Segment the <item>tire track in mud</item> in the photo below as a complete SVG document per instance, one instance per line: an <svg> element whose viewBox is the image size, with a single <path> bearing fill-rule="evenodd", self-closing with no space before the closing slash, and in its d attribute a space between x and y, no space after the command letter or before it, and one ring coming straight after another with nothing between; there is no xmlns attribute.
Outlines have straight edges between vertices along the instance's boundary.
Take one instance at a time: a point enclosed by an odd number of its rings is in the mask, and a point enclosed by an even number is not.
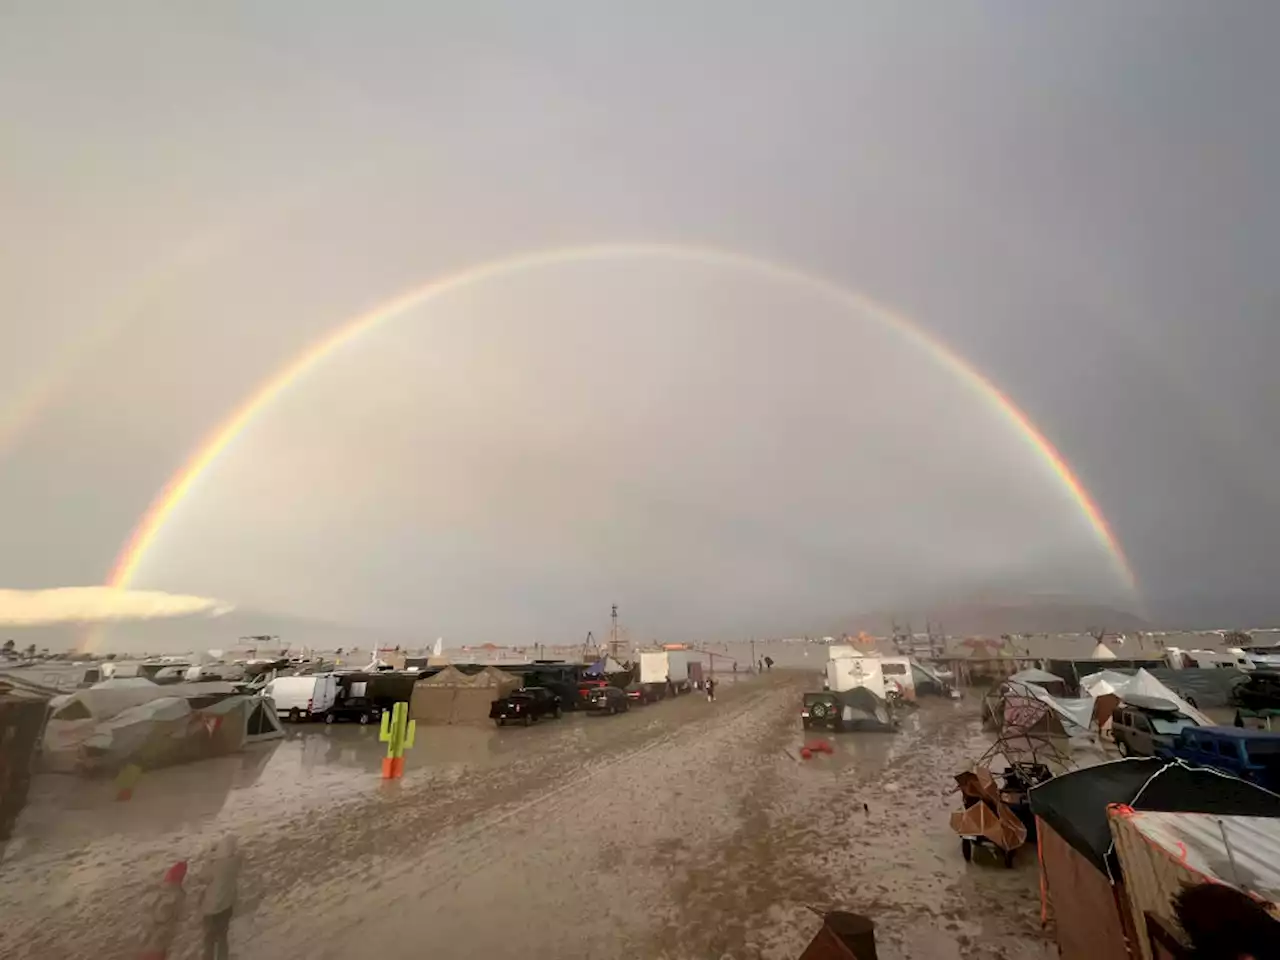
<svg viewBox="0 0 1280 960"><path fill-rule="evenodd" d="M740 724L789 695L784 691L758 685L681 726L659 731L646 742L612 751L567 780L472 814L460 829L442 831L408 857L392 863L368 857L361 868L348 870L336 883L298 885L271 905L274 918L309 915L307 923L273 922L255 937L251 956L271 956L301 933L331 944L333 956L344 955L352 948L342 944L343 930L368 920L368 898L351 895L351 886L362 887L362 877L377 894L378 912L384 916L407 910L417 926L432 917L438 930L456 926L469 954L477 947L477 935L488 933L485 914L494 899L504 899L504 919L526 931L524 955L555 957L616 955L614 946L584 948L581 936L564 942L552 923L542 939L532 943L526 933L558 915L562 927L584 935L594 924L584 917L580 900L623 878L616 892L635 907L643 900L647 910L615 908L608 923L597 923L601 938L647 924L653 911L663 909L661 892L632 872L622 877L599 859L602 852L619 852L612 832L620 826L643 834L653 807L627 808L658 795L679 796L691 769L698 770L701 754L712 755L736 738ZM384 956L411 955L397 950L388 933L381 950ZM550 872L561 889L533 889ZM435 956L452 954L436 943ZM495 937L493 948L502 950L502 937ZM324 917L317 926L316 906ZM360 945L370 946L366 933Z"/></svg>
<svg viewBox="0 0 1280 960"><path fill-rule="evenodd" d="M836 755L800 761L796 749L807 738L791 713L779 717L765 747L757 789L739 800L739 832L700 863L682 863L675 897L684 906L653 941L651 954L667 958L795 958L819 927L819 912L844 908L870 916L878 924L878 952L883 960L970 957L1045 957L1046 942L1039 926L1033 854L1018 871L984 870L980 864L965 866L947 819L956 801L952 774L965 766L974 726L967 707L927 700L924 709L907 716L904 730L894 735L851 733L829 738Z"/></svg>
<svg viewBox="0 0 1280 960"><path fill-rule="evenodd" d="M300 930L314 924L318 905L361 899L369 890L382 891L360 919L364 923L385 901L402 902L394 882L412 869L405 856L433 861L445 875L427 889L428 895L464 880L477 857L492 857L497 840L479 843L487 831L500 831L545 804L552 811L591 781L634 756L660 752L665 745L748 710L770 687L754 681L723 686L726 696L714 713L706 713L688 696L614 719L578 718L605 726L555 728L529 737L529 755L512 756L496 767L412 770L406 780L273 822L255 819L237 831L245 857L244 875L263 895L255 915L238 916L232 931L271 938L272 929L292 926L294 918L307 918ZM124 838L103 836L83 846L30 855L18 863L3 865L7 889L1 900L6 922L0 930L0 956L49 958L94 956L96 960L136 955L136 902L151 893L162 871L176 859L196 856L206 841L226 829L227 825L145 838L132 851ZM193 931L183 930L173 956L193 951ZM78 865L84 865L94 877L77 879Z"/></svg>

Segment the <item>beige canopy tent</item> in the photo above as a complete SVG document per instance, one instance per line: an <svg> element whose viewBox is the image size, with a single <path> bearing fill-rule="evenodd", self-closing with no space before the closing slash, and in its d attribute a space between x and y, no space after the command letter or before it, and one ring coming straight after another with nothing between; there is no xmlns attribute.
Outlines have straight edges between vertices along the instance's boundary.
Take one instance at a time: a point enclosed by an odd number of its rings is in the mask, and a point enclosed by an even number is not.
<svg viewBox="0 0 1280 960"><path fill-rule="evenodd" d="M410 706L410 718L423 723L453 724L488 720L490 707L494 701L510 694L522 685L521 678L491 666L470 677L451 665L434 675L415 684Z"/></svg>

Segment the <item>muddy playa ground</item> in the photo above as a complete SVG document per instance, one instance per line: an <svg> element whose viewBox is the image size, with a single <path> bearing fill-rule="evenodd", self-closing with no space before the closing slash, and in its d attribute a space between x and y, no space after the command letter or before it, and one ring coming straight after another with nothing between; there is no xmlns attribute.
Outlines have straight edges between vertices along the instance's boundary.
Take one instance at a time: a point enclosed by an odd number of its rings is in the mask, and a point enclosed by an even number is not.
<svg viewBox="0 0 1280 960"><path fill-rule="evenodd" d="M18 958L136 958L149 896L174 860L199 858L216 836L234 831L245 855L240 907L230 929L233 958L468 958L480 955L543 958L796 958L820 924L814 910L845 908L874 918L881 960L1052 956L1053 948L1040 924L1034 849L1024 847L1012 871L980 856L966 865L947 818L957 802L951 775L984 750L975 696L959 702L926 699L896 733L831 736L835 754L801 760L800 698L812 674L779 670L760 677L724 678L715 704L695 694L606 718L573 714L526 728L420 728L403 781L380 781L377 730L354 725L289 727L289 739L252 748L241 755L146 774L130 802L114 802L110 785L40 775L0 869L0 956ZM199 956L198 919L190 903L171 957Z"/></svg>

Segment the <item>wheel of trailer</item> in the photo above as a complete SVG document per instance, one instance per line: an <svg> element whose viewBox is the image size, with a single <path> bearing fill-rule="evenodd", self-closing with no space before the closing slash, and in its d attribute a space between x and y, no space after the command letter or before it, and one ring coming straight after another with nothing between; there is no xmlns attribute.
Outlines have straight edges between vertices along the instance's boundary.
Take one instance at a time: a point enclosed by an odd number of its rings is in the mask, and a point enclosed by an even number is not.
<svg viewBox="0 0 1280 960"><path fill-rule="evenodd" d="M963 859L967 862L972 861L973 847L973 843L970 839L964 838L962 841L962 853Z"/></svg>
<svg viewBox="0 0 1280 960"><path fill-rule="evenodd" d="M1131 752L1126 740L1122 739L1117 740L1117 745L1120 755L1126 758L1130 756Z"/></svg>
<svg viewBox="0 0 1280 960"><path fill-rule="evenodd" d="M301 717L301 711L297 708L291 708L288 715L290 722L296 723L300 721Z"/></svg>
<svg viewBox="0 0 1280 960"><path fill-rule="evenodd" d="M523 718L523 725L527 727L531 725L533 721L531 714L526 713Z"/></svg>
<svg viewBox="0 0 1280 960"><path fill-rule="evenodd" d="M327 725L331 725L335 723L336 717L333 712L327 712L324 717L324 721Z"/></svg>
<svg viewBox="0 0 1280 960"><path fill-rule="evenodd" d="M563 715L561 706L557 704L554 709L553 715L555 719L561 719Z"/></svg>

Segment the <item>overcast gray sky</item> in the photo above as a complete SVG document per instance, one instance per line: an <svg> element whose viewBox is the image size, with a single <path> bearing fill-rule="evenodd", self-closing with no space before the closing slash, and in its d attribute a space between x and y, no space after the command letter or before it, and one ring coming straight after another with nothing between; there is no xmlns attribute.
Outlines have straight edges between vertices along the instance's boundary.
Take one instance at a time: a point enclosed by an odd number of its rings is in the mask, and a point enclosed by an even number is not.
<svg viewBox="0 0 1280 960"><path fill-rule="evenodd" d="M788 263L895 306L963 356L1021 406L1078 472L1129 553L1149 613L1164 620L1280 615L1270 598L1280 572L1280 389L1272 369L1280 355L1280 65L1271 48L1280 20L1275 3L797 3L542 3L7 4L0 13L0 529L0 587L100 584L145 506L211 429L278 368L346 318L432 278L523 250L618 241L692 243ZM639 259L563 265L500 278L440 299L344 347L274 402L202 477L144 559L136 585L219 598L253 609L453 636L577 637L619 601L639 631L670 636L746 630L979 591L1050 592L1132 604L1104 549L1052 473L990 404L895 333L800 286L721 266Z"/></svg>

